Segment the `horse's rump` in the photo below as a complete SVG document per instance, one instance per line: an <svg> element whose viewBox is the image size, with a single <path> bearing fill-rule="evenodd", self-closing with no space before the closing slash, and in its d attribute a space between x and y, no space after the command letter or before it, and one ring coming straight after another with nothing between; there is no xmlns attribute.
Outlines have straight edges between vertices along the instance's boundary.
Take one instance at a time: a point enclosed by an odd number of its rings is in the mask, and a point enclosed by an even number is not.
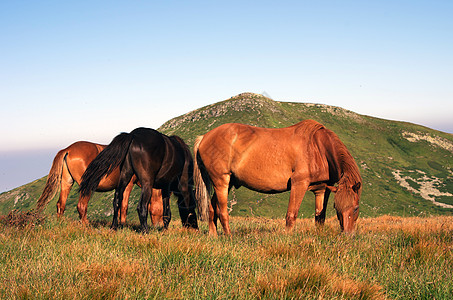
<svg viewBox="0 0 453 300"><path fill-rule="evenodd" d="M106 146L84 141L78 141L63 149L58 152L55 157L48 175L45 187L40 197L37 202L37 209L43 209L56 194L61 183L63 174L63 169L66 168L73 180L80 184L80 180L87 166L98 154Z"/></svg>

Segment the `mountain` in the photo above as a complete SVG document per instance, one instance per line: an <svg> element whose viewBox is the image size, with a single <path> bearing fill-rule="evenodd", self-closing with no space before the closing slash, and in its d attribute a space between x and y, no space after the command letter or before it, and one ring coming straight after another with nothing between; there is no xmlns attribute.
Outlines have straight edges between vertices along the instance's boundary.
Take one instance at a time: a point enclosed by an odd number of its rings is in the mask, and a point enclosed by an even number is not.
<svg viewBox="0 0 453 300"><path fill-rule="evenodd" d="M387 214L404 216L453 215L453 135L434 130L411 123L392 121L361 115L339 107L318 104L285 102L275 101L258 94L243 93L226 100L209 105L172 119L163 124L158 130L169 135L179 135L192 147L196 137L224 123L235 122L257 126L279 128L289 126L305 119L316 120L335 132L347 147L358 164L363 180L363 190L360 208L361 217ZM231 190L229 205L232 215L284 218L289 198L289 192L275 195L266 195L253 192L244 188ZM33 207L43 188L46 177L0 195L0 214L6 214L12 209L24 210ZM89 204L88 219L110 218L113 193L95 194ZM303 200L299 216L310 217L314 215L314 197L309 191ZM67 214L77 218L76 206L77 200L76 188L73 188L67 203ZM135 188L131 196L129 218L136 219L135 208L139 198L139 189ZM47 208L48 213L55 213L56 197ZM329 202L328 215L334 215L332 195Z"/></svg>

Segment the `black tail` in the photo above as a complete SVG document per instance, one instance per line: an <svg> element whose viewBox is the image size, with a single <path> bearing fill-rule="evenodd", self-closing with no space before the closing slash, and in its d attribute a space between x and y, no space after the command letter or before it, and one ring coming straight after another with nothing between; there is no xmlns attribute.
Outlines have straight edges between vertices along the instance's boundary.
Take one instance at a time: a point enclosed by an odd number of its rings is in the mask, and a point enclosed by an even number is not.
<svg viewBox="0 0 453 300"><path fill-rule="evenodd" d="M190 193L191 191L192 193L194 183L193 182L193 160L192 155L190 149L184 141L183 139L178 136L174 135L170 137L170 138L174 140L181 145L182 148L184 153L184 164L180 181L186 183ZM185 203L187 208L189 208L192 204L188 202L190 200L187 198L185 198Z"/></svg>
<svg viewBox="0 0 453 300"><path fill-rule="evenodd" d="M110 174L114 169L119 167L124 160L129 149L129 147L133 139L132 135L128 133L121 133L120 135L116 136L108 146L102 151L96 157L88 166L82 177L79 191L82 196L88 196L92 191L96 190L100 182L103 177Z"/></svg>

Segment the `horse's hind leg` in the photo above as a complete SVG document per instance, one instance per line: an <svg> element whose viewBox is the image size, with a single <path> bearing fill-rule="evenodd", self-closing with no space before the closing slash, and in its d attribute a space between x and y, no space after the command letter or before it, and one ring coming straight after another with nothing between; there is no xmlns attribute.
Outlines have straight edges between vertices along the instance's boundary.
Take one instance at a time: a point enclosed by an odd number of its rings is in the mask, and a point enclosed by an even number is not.
<svg viewBox="0 0 453 300"><path fill-rule="evenodd" d="M113 217L111 227L111 229L116 230L117 230L118 226L118 216L121 203L122 203L124 190L125 187L119 183L115 191L114 197L112 205L113 205Z"/></svg>
<svg viewBox="0 0 453 300"><path fill-rule="evenodd" d="M74 181L68 170L66 166L66 164L64 164L63 169L61 181L61 189L59 199L56 206L57 206L57 214L60 218L64 213L67 199L74 182Z"/></svg>
<svg viewBox="0 0 453 300"><path fill-rule="evenodd" d="M142 191L139 203L137 210L141 226L141 231L147 234L148 230L147 220L148 212L148 205L150 201L152 194L152 184L142 182ZM165 225L165 220L164 223Z"/></svg>
<svg viewBox="0 0 453 300"><path fill-rule="evenodd" d="M111 229L116 230L118 227L118 218L120 207L122 206L124 191L127 184L127 180L126 183L120 177L120 180L116 189L115 192L113 203L113 218L112 222Z"/></svg>
<svg viewBox="0 0 453 300"><path fill-rule="evenodd" d="M217 202L218 203L216 192L214 192L213 196L212 196L210 205L209 206L209 221L208 219L209 233L211 235L217 235L217 228L218 212L219 214Z"/></svg>
<svg viewBox="0 0 453 300"><path fill-rule="evenodd" d="M217 203L218 215L224 231L225 236L226 235L230 235L231 233L230 227L229 224L229 217L227 204L228 200L228 184L224 185L226 186L221 186L217 185L215 188L215 195L217 199ZM211 232L211 223L210 225L210 234ZM210 220L211 218L211 213L210 215Z"/></svg>

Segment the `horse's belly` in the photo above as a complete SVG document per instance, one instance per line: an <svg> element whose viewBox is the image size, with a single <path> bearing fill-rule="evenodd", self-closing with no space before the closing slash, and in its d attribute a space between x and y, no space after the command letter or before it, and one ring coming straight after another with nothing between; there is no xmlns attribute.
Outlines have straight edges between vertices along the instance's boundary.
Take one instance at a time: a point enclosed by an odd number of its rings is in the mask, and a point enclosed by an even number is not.
<svg viewBox="0 0 453 300"><path fill-rule="evenodd" d="M242 183L242 185L252 190L263 193L278 193L287 191L289 186L288 181L284 182L286 183L280 182L273 182L262 180L263 181L255 180L257 181L247 182Z"/></svg>
<svg viewBox="0 0 453 300"><path fill-rule="evenodd" d="M104 176L101 180L96 191L100 192L104 192L109 191L116 188L118 184L119 178L119 172L115 172L115 171L108 176Z"/></svg>
<svg viewBox="0 0 453 300"><path fill-rule="evenodd" d="M260 192L271 193L287 191L292 173L291 165L287 158L282 158L279 154L274 154L270 151L258 151L258 149L250 149L244 153L241 158L236 160L232 164L232 172L242 185ZM269 146L264 148L269 150Z"/></svg>
<svg viewBox="0 0 453 300"><path fill-rule="evenodd" d="M290 174L277 174L277 172L264 172L260 171L254 172L250 170L247 172L242 172L234 173L235 178L237 182L241 185L253 190L260 192L267 193L275 193L287 191L289 186L290 178Z"/></svg>

